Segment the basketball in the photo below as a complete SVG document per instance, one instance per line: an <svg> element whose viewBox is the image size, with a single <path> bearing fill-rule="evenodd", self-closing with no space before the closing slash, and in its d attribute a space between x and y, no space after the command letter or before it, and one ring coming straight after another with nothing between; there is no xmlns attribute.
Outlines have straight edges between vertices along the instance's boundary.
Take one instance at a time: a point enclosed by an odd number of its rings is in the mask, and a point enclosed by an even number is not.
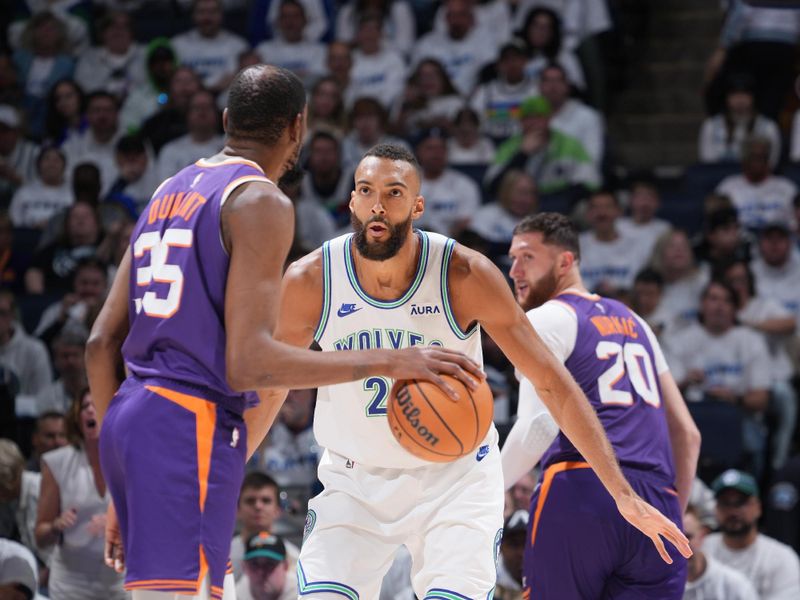
<svg viewBox="0 0 800 600"><path fill-rule="evenodd" d="M459 395L459 401L454 401L440 388L432 382L416 380L398 380L394 385L390 394L387 407L388 423L394 436L403 448L415 456L431 462L450 462L473 452L485 437L493 418L493 397L487 382L483 380L477 389L470 390L454 377L443 376Z"/></svg>

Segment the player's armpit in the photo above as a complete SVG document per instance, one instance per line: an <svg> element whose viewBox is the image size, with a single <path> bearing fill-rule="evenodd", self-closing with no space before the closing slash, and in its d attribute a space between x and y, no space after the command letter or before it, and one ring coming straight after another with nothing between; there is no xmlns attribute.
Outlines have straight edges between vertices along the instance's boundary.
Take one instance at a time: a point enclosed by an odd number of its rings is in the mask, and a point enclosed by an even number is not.
<svg viewBox="0 0 800 600"><path fill-rule="evenodd" d="M86 368L93 401L96 408L98 422L101 424L105 413L124 376L120 350L129 330L129 291L131 260L129 248L119 266L113 284L104 304L93 326L86 348Z"/></svg>

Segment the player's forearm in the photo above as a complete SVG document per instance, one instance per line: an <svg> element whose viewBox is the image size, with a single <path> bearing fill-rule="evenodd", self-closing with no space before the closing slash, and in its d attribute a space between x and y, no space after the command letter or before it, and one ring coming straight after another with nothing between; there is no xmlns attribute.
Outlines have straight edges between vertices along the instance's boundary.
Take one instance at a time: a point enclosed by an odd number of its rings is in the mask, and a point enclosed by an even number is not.
<svg viewBox="0 0 800 600"><path fill-rule="evenodd" d="M251 458L263 441L272 425L288 393L285 388L258 392L260 402L258 406L249 409L243 414L247 429L247 460Z"/></svg>
<svg viewBox="0 0 800 600"><path fill-rule="evenodd" d="M538 393L549 409L560 428L590 465L614 499L618 501L625 495L635 495L622 473L613 450L596 414L578 386L563 366L556 362L554 358L552 362L555 366L547 385L536 387Z"/></svg>
<svg viewBox="0 0 800 600"><path fill-rule="evenodd" d="M675 485L683 512L687 508L692 485L695 476L700 447L700 434L695 429L695 433L687 431L674 432L670 428L670 438L675 468Z"/></svg>
<svg viewBox="0 0 800 600"><path fill-rule="evenodd" d="M540 413L530 417L521 417L515 422L504 443L501 452L501 460L505 489L508 490L537 464L558 433L558 429L552 417L547 413Z"/></svg>
<svg viewBox="0 0 800 600"><path fill-rule="evenodd" d="M97 416L98 423L101 424L112 398L119 388L121 381L118 375L121 357L121 342L114 342L93 336L87 344L86 351L86 367L88 380Z"/></svg>

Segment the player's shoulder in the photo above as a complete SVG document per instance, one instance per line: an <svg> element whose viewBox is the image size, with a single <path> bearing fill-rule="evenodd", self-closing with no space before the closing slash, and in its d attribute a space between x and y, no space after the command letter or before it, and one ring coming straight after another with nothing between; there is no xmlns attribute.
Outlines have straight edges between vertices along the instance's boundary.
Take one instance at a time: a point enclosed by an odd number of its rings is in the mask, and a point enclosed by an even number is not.
<svg viewBox="0 0 800 600"><path fill-rule="evenodd" d="M316 289L321 289L323 284L324 266L323 251L321 247L317 249L290 264L286 270L284 277L284 286L289 289L300 291L310 291Z"/></svg>
<svg viewBox="0 0 800 600"><path fill-rule="evenodd" d="M526 312L526 314L529 320L535 325L539 324L553 326L567 322L577 322L577 313L574 307L570 304L559 298L552 298L541 305Z"/></svg>
<svg viewBox="0 0 800 600"><path fill-rule="evenodd" d="M455 241L448 265L448 271L447 275L450 282L454 285L464 284L468 282L479 282L484 280L498 271L496 266L484 255Z"/></svg>

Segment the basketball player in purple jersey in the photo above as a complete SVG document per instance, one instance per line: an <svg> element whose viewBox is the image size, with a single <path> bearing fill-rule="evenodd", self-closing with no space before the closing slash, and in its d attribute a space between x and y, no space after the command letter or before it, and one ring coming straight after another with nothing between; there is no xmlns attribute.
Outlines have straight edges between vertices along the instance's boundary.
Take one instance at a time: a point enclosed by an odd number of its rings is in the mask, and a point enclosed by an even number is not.
<svg viewBox="0 0 800 600"><path fill-rule="evenodd" d="M250 389L313 387L361 378L368 374L405 378L419 377L441 382L440 373L454 374L471 387L482 374L475 361L441 348L414 348L390 352L318 353L285 345L273 337L283 267L293 238L294 224L292 204L273 183L295 165L305 131L305 92L300 81L289 71L257 64L240 72L231 85L229 104L222 118L228 138L222 153L187 167L160 185L139 220L111 291L95 324L87 350L87 368L101 429L101 464L117 512L122 548L111 531L107 544L107 560L127 567L126 586L137 600L193 595L197 598L234 598L233 580L226 570L245 460L261 442L280 405L266 400L257 405ZM129 375L120 383L121 357Z"/></svg>
<svg viewBox="0 0 800 600"><path fill-rule="evenodd" d="M580 254L577 231L568 217L555 213L543 213L525 219L516 227L510 251L513 262L511 272L517 298L540 336L573 375L594 408L628 480L639 495L680 526L694 475L701 438L666 364L658 342L646 322L620 302L588 293L579 275ZM672 566L660 560L654 548L618 514L617 506L583 456L554 423L530 382L524 378L520 385L519 416L501 453L506 487L510 487L542 458L543 475L532 499L530 529L526 547L523 574L524 597L530 599L577 600L657 598L661 600L681 599L686 579L686 560L671 548Z"/></svg>

